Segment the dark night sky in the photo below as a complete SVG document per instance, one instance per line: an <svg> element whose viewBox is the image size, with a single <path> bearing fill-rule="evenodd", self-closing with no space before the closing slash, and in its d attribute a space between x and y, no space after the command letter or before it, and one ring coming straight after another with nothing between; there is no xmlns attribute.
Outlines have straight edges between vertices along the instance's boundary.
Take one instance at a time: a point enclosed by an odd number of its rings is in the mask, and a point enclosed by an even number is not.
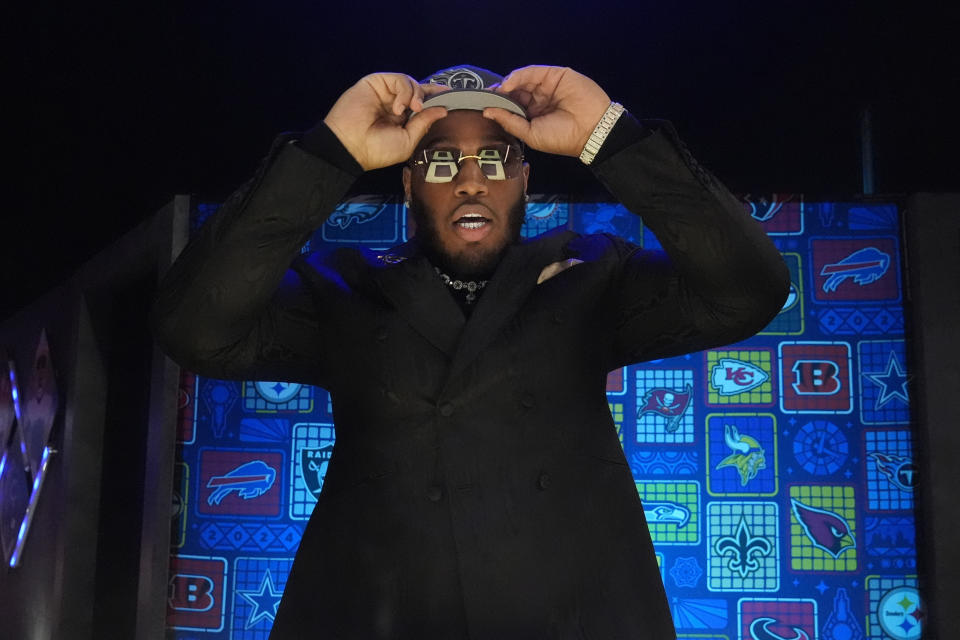
<svg viewBox="0 0 960 640"><path fill-rule="evenodd" d="M278 131L308 128L360 75L379 70L405 71L416 77L466 61L503 72L531 63L568 65L592 77L635 114L671 119L696 156L736 192L804 192L808 197L851 198L860 191L859 112L868 104L873 111L877 192L960 191L960 173L952 151L960 142L955 95L960 89L957 9L928 12L918 3L772 2L754 7L731 2L659 2L515 3L454 1L434 4L346 2L343 7L315 2L256 2L236 0L201 5L120 3L109 6L35 4L8 11L6 42L13 68L6 85L8 160L13 160L12 201L3 218L4 297L0 319L65 278L84 261L182 192L217 202L248 177ZM533 191L567 190L570 184L591 188L590 176L572 160L534 161ZM397 173L383 170L368 178L361 188L394 189Z"/></svg>

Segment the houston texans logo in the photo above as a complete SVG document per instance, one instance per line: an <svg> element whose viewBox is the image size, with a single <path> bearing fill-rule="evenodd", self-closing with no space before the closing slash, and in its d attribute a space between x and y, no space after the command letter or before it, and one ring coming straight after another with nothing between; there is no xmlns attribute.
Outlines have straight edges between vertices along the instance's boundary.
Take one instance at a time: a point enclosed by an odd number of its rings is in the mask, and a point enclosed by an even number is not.
<svg viewBox="0 0 960 640"><path fill-rule="evenodd" d="M342 230L348 228L352 223L363 224L370 222L386 209L388 203L381 195L372 197L361 197L352 199L339 205L327 220L327 224L337 227Z"/></svg>
<svg viewBox="0 0 960 640"><path fill-rule="evenodd" d="M890 256L874 247L867 247L854 252L838 262L824 265L819 274L823 276L829 276L822 286L824 292L834 292L840 284L848 278L852 278L855 283L862 286L869 284L881 278L888 270L890 263Z"/></svg>
<svg viewBox="0 0 960 640"><path fill-rule="evenodd" d="M238 495L245 500L255 498L267 492L272 486L277 472L261 460L254 460L241 465L221 476L211 477L206 486L215 489L207 499L207 503L211 505L215 504L219 505L223 499L233 491L237 491Z"/></svg>
<svg viewBox="0 0 960 640"><path fill-rule="evenodd" d="M846 550L855 547L855 541L854 536L845 519L835 513L803 504L795 499L791 499L794 515L810 540L817 547L837 558Z"/></svg>
<svg viewBox="0 0 960 640"><path fill-rule="evenodd" d="M785 203L778 200L778 194L773 194L769 201L766 197L762 197L756 202L752 201L749 193L744 200L750 212L750 216L762 222L770 221L782 208Z"/></svg>
<svg viewBox="0 0 960 640"><path fill-rule="evenodd" d="M769 628L773 625L778 623L776 619L768 617L760 617L752 621L749 628L752 640L810 640L810 636L805 631L798 627L794 626L790 627L795 634L789 637L778 634Z"/></svg>
<svg viewBox="0 0 960 640"><path fill-rule="evenodd" d="M916 468L911 459L906 457L897 455L880 452L868 452L868 456L874 459L878 470L885 475L892 484L903 491L910 491L914 488L916 481Z"/></svg>
<svg viewBox="0 0 960 640"><path fill-rule="evenodd" d="M681 505L670 502L656 502L644 501L643 505L645 517L648 523L674 523L678 529L686 525L690 517L690 513L689 509Z"/></svg>

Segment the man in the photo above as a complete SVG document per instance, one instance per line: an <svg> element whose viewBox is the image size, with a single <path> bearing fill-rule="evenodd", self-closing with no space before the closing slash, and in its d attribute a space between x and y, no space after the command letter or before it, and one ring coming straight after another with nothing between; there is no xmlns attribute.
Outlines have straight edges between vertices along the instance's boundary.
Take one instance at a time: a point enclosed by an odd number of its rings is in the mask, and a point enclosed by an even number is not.
<svg viewBox="0 0 960 640"><path fill-rule="evenodd" d="M637 122L589 78L565 68L527 66L498 81L476 67L440 72L439 79L469 77L473 91L416 82L403 74L368 75L341 96L322 123L301 138L282 137L251 184L234 195L184 251L162 284L154 315L158 340L179 363L200 374L220 378L289 380L324 386L333 398L338 437L320 497L303 537L271 638L584 639L664 640L675 636L643 512L612 422L605 394L606 372L628 363L667 357L741 340L761 329L781 309L789 278L777 251L729 193L692 160L667 122ZM641 250L616 237L559 231L528 242L518 241L530 168L521 158L523 144L542 151L582 158L617 198L654 230L668 254ZM418 230L413 241L382 254L343 249L326 256L298 257L298 249L331 212L359 172L403 162L403 188Z"/></svg>

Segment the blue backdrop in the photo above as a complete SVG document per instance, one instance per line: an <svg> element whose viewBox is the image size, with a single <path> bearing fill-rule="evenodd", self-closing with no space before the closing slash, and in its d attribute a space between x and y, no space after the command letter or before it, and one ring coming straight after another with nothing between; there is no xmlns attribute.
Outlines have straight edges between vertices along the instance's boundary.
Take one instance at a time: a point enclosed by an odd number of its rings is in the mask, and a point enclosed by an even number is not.
<svg viewBox="0 0 960 640"><path fill-rule="evenodd" d="M812 640L911 639L921 637L923 608L917 594L910 387L904 331L898 210L894 205L804 201L801 196L775 195L743 197L745 209L761 222L784 256L792 276L791 296L779 314L762 333L737 345L618 369L608 376L607 398L647 516L679 637L707 640ZM336 432L333 411L326 390L278 381L231 382L202 378L185 371L182 375L178 437L181 443L172 529L168 623L177 638L266 639L303 530L318 495ZM362 196L343 203L303 249L320 251L346 244L382 249L406 240L405 209L394 197ZM539 196L529 203L523 234L529 237L560 226L584 232L612 232L651 249L660 245L639 219L615 203L569 201L557 196ZM200 204L192 222L196 229L216 207Z"/></svg>

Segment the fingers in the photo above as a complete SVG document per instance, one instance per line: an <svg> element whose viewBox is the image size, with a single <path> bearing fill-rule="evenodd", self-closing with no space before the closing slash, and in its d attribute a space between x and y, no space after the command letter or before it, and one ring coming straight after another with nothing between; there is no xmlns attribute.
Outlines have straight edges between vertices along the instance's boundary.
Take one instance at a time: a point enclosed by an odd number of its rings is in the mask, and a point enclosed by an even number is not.
<svg viewBox="0 0 960 640"><path fill-rule="evenodd" d="M405 128L408 134L411 152L423 137L433 123L447 115L447 110L445 107L437 106L421 110L417 113L406 123Z"/></svg>
<svg viewBox="0 0 960 640"><path fill-rule="evenodd" d="M498 107L488 107L483 110L483 116L496 122L509 134L525 142L529 142L528 139L530 134L531 126L530 122L520 116Z"/></svg>
<svg viewBox="0 0 960 640"><path fill-rule="evenodd" d="M500 84L500 92L509 93L521 88L531 93L538 88L542 91L549 93L553 91L568 68L540 65L531 65L514 70L509 73Z"/></svg>
<svg viewBox="0 0 960 640"><path fill-rule="evenodd" d="M408 107L415 111L422 109L422 91L419 84L415 80L409 76L404 74L391 74L388 83L390 89L394 96L392 104L392 112L396 115L402 115Z"/></svg>

